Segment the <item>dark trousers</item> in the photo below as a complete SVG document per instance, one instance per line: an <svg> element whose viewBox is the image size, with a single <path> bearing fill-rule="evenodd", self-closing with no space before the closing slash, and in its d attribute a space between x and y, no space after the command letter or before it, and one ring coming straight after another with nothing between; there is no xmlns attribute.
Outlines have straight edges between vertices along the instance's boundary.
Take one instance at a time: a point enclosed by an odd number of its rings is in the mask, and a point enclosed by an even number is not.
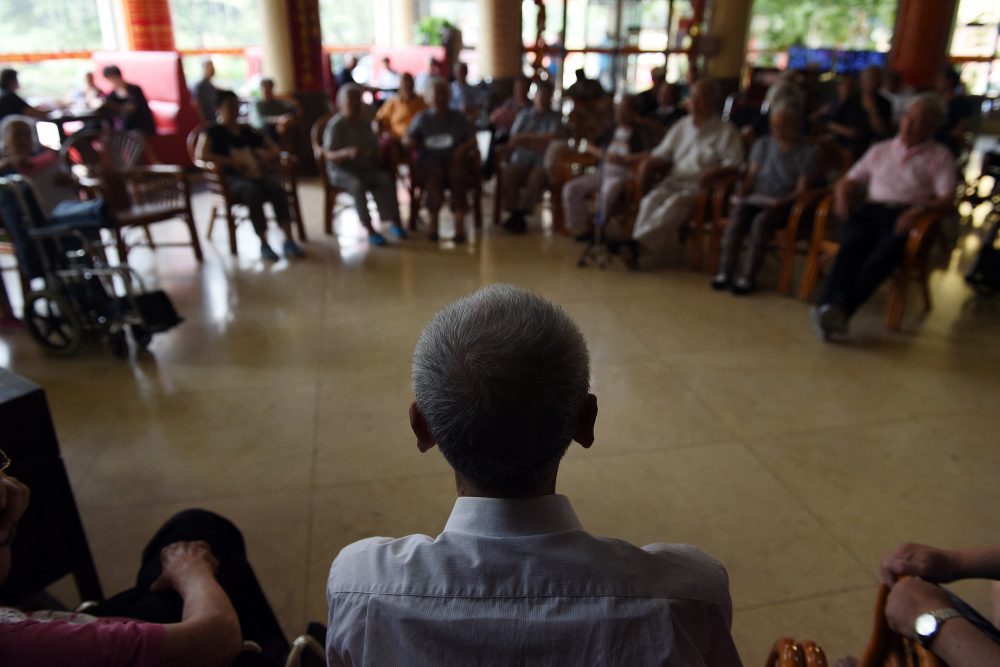
<svg viewBox="0 0 1000 667"><path fill-rule="evenodd" d="M228 596L237 613L244 640L256 641L275 665L283 664L289 645L247 559L243 537L234 524L219 515L203 510L194 509L184 511L169 519L152 538L143 551L135 587L112 597L87 612L96 616L130 618L160 624L181 622L183 602L176 592L150 592L149 587L161 574L160 552L166 546L179 541L206 541L220 564L215 577Z"/></svg>
<svg viewBox="0 0 1000 667"><path fill-rule="evenodd" d="M741 247L744 239L749 233L750 241L744 260L740 276L754 282L764 260L775 229L784 227L792 207L792 202L776 207L743 204L736 208L723 234L720 264L720 272L732 278L736 273Z"/></svg>
<svg viewBox="0 0 1000 667"><path fill-rule="evenodd" d="M906 236L898 236L894 230L896 220L907 207L879 204L867 204L850 218L842 230L840 244L831 272L823 288L819 302L820 305L831 304L843 308L849 316L868 300L881 284L900 264L905 252Z"/></svg>
<svg viewBox="0 0 1000 667"><path fill-rule="evenodd" d="M288 195L281 183L274 176L266 174L258 178L253 179L234 174L226 175L226 183L231 195L236 202L247 206L250 218L256 232L263 239L266 234L267 223L263 205L268 202L272 204L278 223L283 227L289 225L291 220L288 202Z"/></svg>

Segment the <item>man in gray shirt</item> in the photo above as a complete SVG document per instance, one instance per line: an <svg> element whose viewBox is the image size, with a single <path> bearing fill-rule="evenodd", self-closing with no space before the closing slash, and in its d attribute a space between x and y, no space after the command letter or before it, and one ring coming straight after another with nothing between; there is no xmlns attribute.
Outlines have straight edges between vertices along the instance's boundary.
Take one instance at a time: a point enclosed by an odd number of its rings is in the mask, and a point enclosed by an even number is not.
<svg viewBox="0 0 1000 667"><path fill-rule="evenodd" d="M755 289L756 279L775 229L784 225L797 195L806 189L814 179L816 146L803 140L801 130L803 118L801 108L795 102L784 100L777 103L770 113L770 134L757 139L751 150L748 168L723 237L719 272L712 280L712 288L719 290L730 288L734 295L747 295ZM750 242L740 273L736 275L741 246L749 232Z"/></svg>
<svg viewBox="0 0 1000 667"><path fill-rule="evenodd" d="M551 108L553 91L551 83L538 81L532 107L525 109L518 113L511 130L512 143L516 145L507 164L502 167L503 191L503 206L511 213L503 227L514 233L522 233L527 230L526 218L541 199L542 194L549 181L545 167L544 152L550 142L565 133L561 115Z"/></svg>
<svg viewBox="0 0 1000 667"><path fill-rule="evenodd" d="M457 499L442 532L438 536L414 535L400 538L372 537L344 547L331 566L327 588L329 608L328 665L457 665L480 664L640 665L738 667L741 663L730 632L732 610L726 571L718 561L691 545L657 543L640 547L621 540L595 536L583 528L568 498L555 492L561 459L574 441L586 449L593 445L598 399L589 392L590 367L586 342L577 326L559 307L522 288L495 283L457 301L435 315L422 332L414 353L412 376L415 399L408 413L419 451L431 456L437 448L454 471Z"/></svg>

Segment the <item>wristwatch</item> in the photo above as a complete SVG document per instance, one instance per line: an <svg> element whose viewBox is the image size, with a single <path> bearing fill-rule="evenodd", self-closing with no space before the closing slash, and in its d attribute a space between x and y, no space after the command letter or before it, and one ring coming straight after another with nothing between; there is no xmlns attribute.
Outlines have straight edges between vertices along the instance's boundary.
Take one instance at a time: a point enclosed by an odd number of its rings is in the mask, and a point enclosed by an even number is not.
<svg viewBox="0 0 1000 667"><path fill-rule="evenodd" d="M923 647L928 648L939 632L945 621L949 619L962 616L955 608L944 608L919 615L915 621L915 628L916 638Z"/></svg>

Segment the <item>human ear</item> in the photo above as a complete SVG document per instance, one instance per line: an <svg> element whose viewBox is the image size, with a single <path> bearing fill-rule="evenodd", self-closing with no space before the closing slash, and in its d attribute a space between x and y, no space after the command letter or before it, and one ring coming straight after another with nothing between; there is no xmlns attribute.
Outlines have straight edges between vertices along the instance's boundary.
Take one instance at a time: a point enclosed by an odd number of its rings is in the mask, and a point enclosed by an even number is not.
<svg viewBox="0 0 1000 667"><path fill-rule="evenodd" d="M410 424L413 431L417 438L417 448L422 453L427 451L434 447L436 443L427 424L426 420L414 401L409 408L409 414Z"/></svg>
<svg viewBox="0 0 1000 667"><path fill-rule="evenodd" d="M573 440L585 448L589 448L593 443L595 439L595 424L598 413L597 397L593 394L588 394L581 409L574 433Z"/></svg>

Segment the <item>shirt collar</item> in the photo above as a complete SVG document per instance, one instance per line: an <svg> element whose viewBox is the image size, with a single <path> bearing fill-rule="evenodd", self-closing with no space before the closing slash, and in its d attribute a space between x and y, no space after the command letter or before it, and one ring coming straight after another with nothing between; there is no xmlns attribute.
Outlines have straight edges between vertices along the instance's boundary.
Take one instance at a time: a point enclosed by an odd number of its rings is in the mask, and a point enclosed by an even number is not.
<svg viewBox="0 0 1000 667"><path fill-rule="evenodd" d="M531 499L515 499L472 497L458 497L446 525L444 531L491 537L510 537L536 535L583 529L568 499L564 495L554 494Z"/></svg>
<svg viewBox="0 0 1000 667"><path fill-rule="evenodd" d="M901 154L904 160L912 157L932 146L935 140L932 138L908 148L898 135L893 140L894 150Z"/></svg>

